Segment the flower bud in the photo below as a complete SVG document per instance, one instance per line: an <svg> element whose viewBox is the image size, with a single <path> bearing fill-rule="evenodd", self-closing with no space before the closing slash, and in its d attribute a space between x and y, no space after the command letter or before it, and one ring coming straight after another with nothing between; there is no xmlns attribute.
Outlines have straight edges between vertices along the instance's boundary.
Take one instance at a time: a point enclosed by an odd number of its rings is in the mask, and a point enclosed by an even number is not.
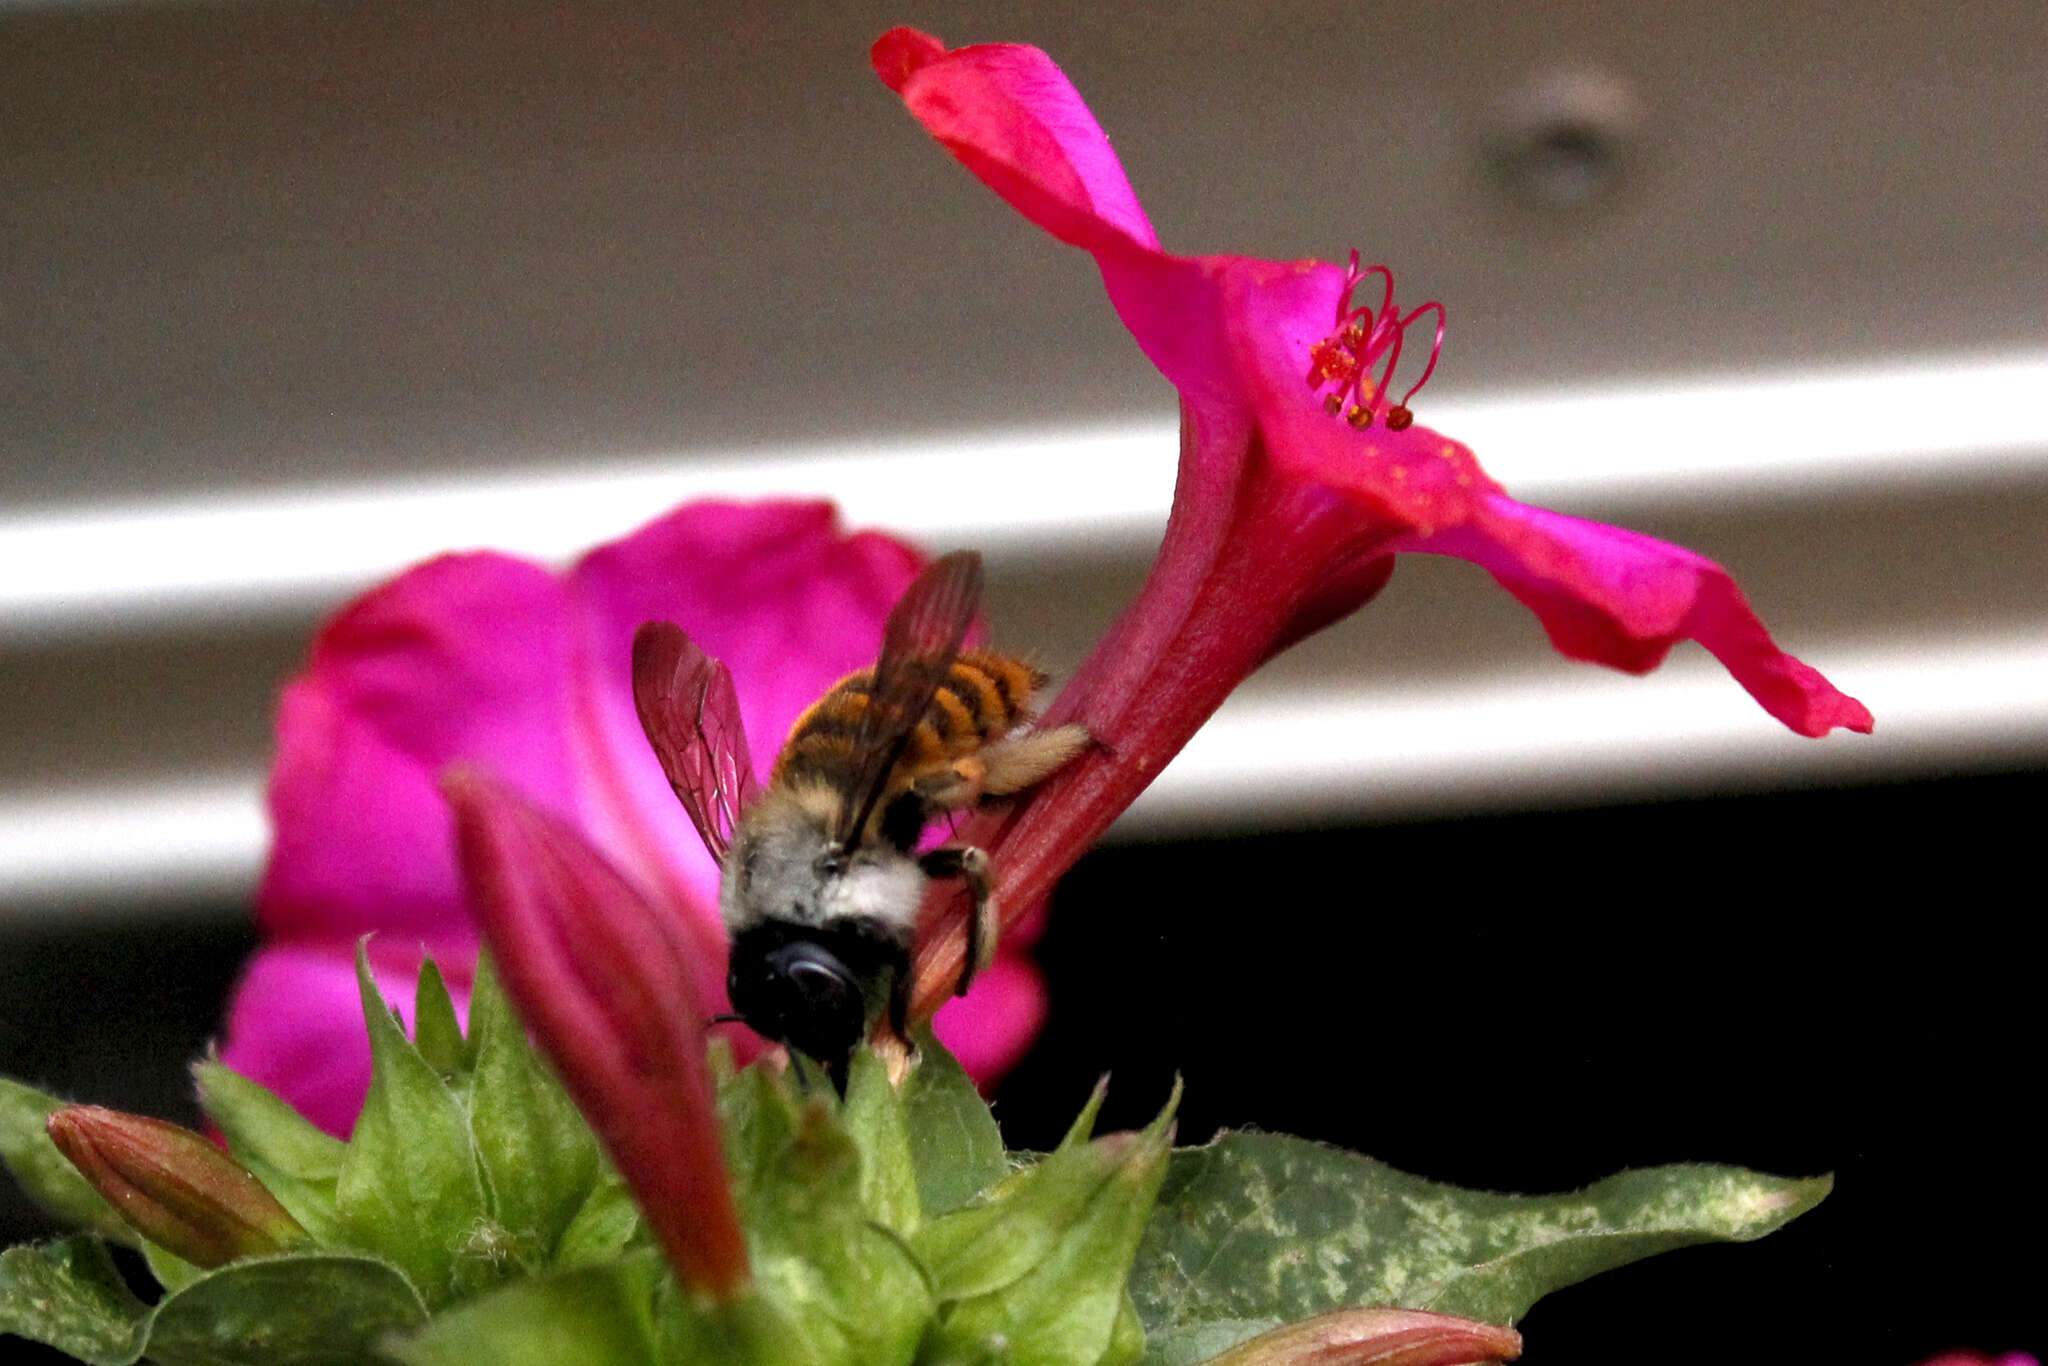
<svg viewBox="0 0 2048 1366"><path fill-rule="evenodd" d="M1520 1354L1521 1338L1513 1329L1425 1311L1375 1307L1332 1312L1291 1324L1248 1340L1212 1359L1208 1366L1470 1366L1474 1363L1512 1360Z"/></svg>
<svg viewBox="0 0 2048 1366"><path fill-rule="evenodd" d="M100 1195L145 1238L188 1262L209 1269L243 1257L283 1251L309 1242L309 1235L265 1187L200 1134L168 1122L94 1106L70 1106L53 1112L47 1122L48 1137Z"/></svg>

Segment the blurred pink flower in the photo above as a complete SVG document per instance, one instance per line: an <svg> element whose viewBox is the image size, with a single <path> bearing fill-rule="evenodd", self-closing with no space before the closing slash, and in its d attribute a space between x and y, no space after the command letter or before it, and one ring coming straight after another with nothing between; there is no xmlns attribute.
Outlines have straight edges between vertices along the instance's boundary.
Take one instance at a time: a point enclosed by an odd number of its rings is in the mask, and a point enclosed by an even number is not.
<svg viewBox="0 0 2048 1366"><path fill-rule="evenodd" d="M1413 323L1440 335L1442 311L1431 304L1404 314L1394 306L1391 275L1315 261L1278 262L1228 255L1189 257L1164 252L1104 133L1062 71L1038 48L1006 44L947 49L934 37L899 27L874 44L874 68L933 136L1022 215L1053 236L1094 255L1111 302L1143 351L1181 393L1182 451L1171 517L1159 556L1143 589L1046 714L1047 725L1080 720L1103 742L1010 812L977 819L963 834L990 849L1007 911L1024 914L1168 762L1236 685L1273 654L1361 606L1386 584L1396 553L1440 553L1477 562L1535 613L1562 654L1640 673L1655 667L1678 640L1700 641L1771 715L1804 736L1871 728L1869 712L1773 643L1725 569L1679 546L1511 501L1462 444L1412 423L1405 403L1388 392L1398 346ZM956 896L926 927L917 1001L929 1010L958 974L964 901Z"/></svg>
<svg viewBox="0 0 2048 1366"><path fill-rule="evenodd" d="M1968 1350L1953 1350L1944 1352L1924 1362L1920 1366L2040 1366L2038 1359L2031 1354L2015 1351L1994 1355Z"/></svg>
<svg viewBox="0 0 2048 1366"><path fill-rule="evenodd" d="M795 717L839 676L873 662L885 614L923 562L907 545L876 533L843 534L822 502L689 505L586 555L564 572L493 552L449 555L421 565L342 608L317 634L306 670L283 691L269 801L275 836L257 907L264 940L232 999L222 1060L283 1095L328 1131L348 1131L368 1081L368 1054L351 964L355 940L372 930L371 961L389 998L407 1001L422 951L436 957L463 1005L478 937L458 883L450 812L436 781L451 763L472 763L573 825L654 904L668 910L700 976L699 996L714 1009L723 1001L724 940L716 915L716 870L652 756L632 705L631 636L643 620L674 619L732 668L753 752L772 756ZM1017 936L1006 958L940 1019L940 1033L979 1077L989 1079L1017 1060L1043 1020L1042 985Z"/></svg>

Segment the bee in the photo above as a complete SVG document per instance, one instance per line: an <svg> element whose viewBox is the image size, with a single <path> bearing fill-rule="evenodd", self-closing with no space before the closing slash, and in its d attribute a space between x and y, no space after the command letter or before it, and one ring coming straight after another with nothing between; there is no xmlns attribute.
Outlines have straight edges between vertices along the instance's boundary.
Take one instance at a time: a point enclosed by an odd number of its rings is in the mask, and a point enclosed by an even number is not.
<svg viewBox="0 0 2048 1366"><path fill-rule="evenodd" d="M931 878L961 878L973 901L960 994L995 955L998 913L986 851L954 842L919 851L922 836L935 820L1028 790L1071 761L1091 740L1082 725L1032 730L1030 704L1045 676L1014 655L962 646L980 600L980 556L960 551L935 561L911 584L887 616L878 663L839 681L796 721L763 789L756 782L729 671L669 622L646 622L634 637L633 676L636 707L655 754L688 815L721 868L720 913L729 937L729 1017L823 1065L841 1092L853 1051L884 1017L899 1040L905 1036L917 915Z"/></svg>

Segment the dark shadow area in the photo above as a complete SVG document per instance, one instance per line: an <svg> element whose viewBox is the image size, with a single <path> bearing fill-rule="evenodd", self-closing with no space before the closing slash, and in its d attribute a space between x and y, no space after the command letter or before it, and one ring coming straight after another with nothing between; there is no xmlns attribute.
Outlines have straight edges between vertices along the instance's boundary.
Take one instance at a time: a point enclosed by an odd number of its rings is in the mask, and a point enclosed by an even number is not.
<svg viewBox="0 0 2048 1366"><path fill-rule="evenodd" d="M1529 1363L1916 1362L1944 1347L2039 1348L2040 1260L2030 1233L2048 1217L2036 1122L2022 1118L2040 1079L2039 958L2024 938L2041 896L2013 841L2038 819L2045 780L2026 773L1869 788L1483 818L1096 851L1059 888L1041 951L1054 998L1047 1035L1001 1091L998 1110L1014 1145L1049 1146L1102 1072L1114 1074L1104 1127L1144 1123L1182 1074L1181 1142L1201 1142L1225 1126L1296 1133L1355 1149L1429 1178L1493 1190L1543 1192L1575 1188L1623 1167L1690 1161L1732 1162L1790 1176L1835 1172L1837 1189L1819 1209L1759 1244L1685 1249L1555 1295L1525 1320Z"/></svg>

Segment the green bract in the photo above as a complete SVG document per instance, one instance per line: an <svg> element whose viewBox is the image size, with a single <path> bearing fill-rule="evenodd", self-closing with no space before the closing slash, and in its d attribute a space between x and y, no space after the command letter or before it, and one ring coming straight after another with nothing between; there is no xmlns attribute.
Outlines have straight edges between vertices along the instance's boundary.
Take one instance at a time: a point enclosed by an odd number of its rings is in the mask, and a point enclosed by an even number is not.
<svg viewBox="0 0 2048 1366"><path fill-rule="evenodd" d="M724 1148L746 1233L752 1281L735 1299L713 1305L677 1285L582 1118L529 1044L486 962L479 965L466 1036L432 964L421 974L411 1040L361 969L375 1077L349 1142L322 1134L272 1093L211 1061L195 1068L201 1101L233 1154L305 1228L313 1247L198 1271L150 1245L56 1152L43 1127L60 1100L0 1081L0 1156L24 1188L81 1234L0 1254L0 1328L104 1366L396 1362L413 1366L753 1364L760 1366L1174 1366L1206 1360L1273 1328L1337 1309L1380 1304L1510 1324L1542 1295L1612 1266L1692 1242L1758 1238L1815 1205L1829 1185L1695 1165L1627 1173L1575 1194L1520 1198L1441 1187L1351 1154L1280 1136L1230 1135L1202 1148L1171 1149L1172 1100L1143 1132L1094 1135L1100 1088L1058 1149L1038 1157L1005 1153L991 1114L957 1064L929 1034L906 1081L893 1087L877 1055L856 1058L844 1100L769 1063L741 1069L714 1047ZM139 1248L166 1291L152 1306L135 1296L109 1256L108 1242Z"/></svg>

